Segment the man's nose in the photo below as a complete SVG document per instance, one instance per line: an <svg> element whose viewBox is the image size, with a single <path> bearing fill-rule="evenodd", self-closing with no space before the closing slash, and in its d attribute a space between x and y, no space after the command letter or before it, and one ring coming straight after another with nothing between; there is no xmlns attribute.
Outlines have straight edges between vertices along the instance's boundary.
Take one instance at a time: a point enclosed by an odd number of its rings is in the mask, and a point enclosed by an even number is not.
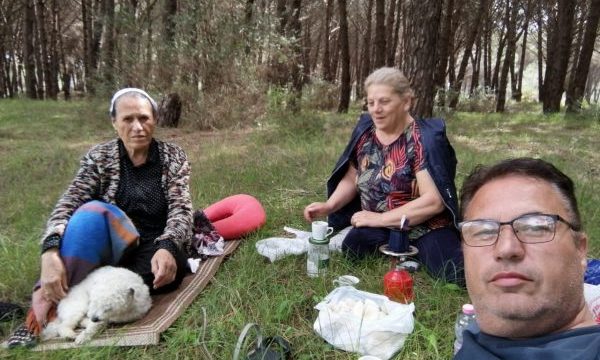
<svg viewBox="0 0 600 360"><path fill-rule="evenodd" d="M494 245L495 254L497 258L519 258L523 256L525 251L524 245L517 237L512 227L508 224L500 227L497 241Z"/></svg>

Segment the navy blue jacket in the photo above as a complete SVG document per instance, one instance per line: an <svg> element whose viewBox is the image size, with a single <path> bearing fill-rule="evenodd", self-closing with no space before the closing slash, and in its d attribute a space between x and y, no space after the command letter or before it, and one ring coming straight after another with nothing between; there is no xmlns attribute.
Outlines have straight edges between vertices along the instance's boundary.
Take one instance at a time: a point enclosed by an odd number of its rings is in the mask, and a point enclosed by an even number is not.
<svg viewBox="0 0 600 360"><path fill-rule="evenodd" d="M421 132L421 139L425 153L428 172L434 181L446 208L451 214L454 224L458 224L458 204L455 183L456 166L457 162L455 152L446 136L445 123L442 119L433 118L416 120ZM352 133L351 138L335 167L327 183L327 196L330 197L347 171L351 155L359 139L373 124L371 117L368 113L363 113ZM352 201L339 210L329 215L328 219L329 225L339 230L351 225L350 218L356 212L362 210L358 194Z"/></svg>

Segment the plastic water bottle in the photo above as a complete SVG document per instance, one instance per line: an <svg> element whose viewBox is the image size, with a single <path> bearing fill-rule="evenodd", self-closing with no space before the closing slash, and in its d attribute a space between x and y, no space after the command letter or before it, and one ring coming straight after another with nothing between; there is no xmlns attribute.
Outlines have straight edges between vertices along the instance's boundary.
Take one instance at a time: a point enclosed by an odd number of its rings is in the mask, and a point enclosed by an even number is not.
<svg viewBox="0 0 600 360"><path fill-rule="evenodd" d="M384 294L391 300L402 303L409 303L413 301L414 297L413 284L413 280L408 271L399 263L395 268L387 272L384 277Z"/></svg>
<svg viewBox="0 0 600 360"><path fill-rule="evenodd" d="M462 345L463 341L463 332L475 319L475 310L472 304L464 304L460 313L458 314L455 325L455 332L454 351L455 355L460 349Z"/></svg>

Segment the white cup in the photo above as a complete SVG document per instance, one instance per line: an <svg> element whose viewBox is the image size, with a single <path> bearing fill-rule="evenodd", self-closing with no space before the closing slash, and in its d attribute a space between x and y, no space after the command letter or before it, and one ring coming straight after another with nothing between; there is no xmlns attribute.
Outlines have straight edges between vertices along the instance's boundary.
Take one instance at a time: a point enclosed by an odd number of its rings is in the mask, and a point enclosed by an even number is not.
<svg viewBox="0 0 600 360"><path fill-rule="evenodd" d="M312 235L313 239L318 240L323 240L327 237L332 234L333 230L333 228L328 226L328 223L324 221L313 221L312 224Z"/></svg>

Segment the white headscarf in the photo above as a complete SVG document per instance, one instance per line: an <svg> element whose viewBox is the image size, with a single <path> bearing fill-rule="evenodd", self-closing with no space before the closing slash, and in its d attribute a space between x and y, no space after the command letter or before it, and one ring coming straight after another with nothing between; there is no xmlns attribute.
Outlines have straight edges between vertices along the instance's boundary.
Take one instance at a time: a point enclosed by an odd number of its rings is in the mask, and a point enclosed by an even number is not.
<svg viewBox="0 0 600 360"><path fill-rule="evenodd" d="M110 104L109 110L109 114L112 114L114 110L116 100L124 94L132 92L140 94L147 98L155 112L158 112L158 107L155 101L149 94L142 90L137 88L123 88L115 93L112 98Z"/></svg>

